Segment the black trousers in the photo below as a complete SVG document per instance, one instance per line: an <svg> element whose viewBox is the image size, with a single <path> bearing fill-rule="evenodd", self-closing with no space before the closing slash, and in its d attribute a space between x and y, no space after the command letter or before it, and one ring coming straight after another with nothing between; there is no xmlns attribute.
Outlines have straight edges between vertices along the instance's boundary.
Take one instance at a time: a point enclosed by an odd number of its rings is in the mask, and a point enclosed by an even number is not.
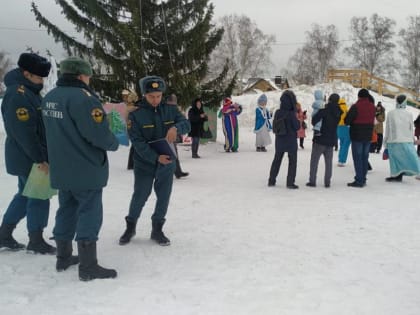
<svg viewBox="0 0 420 315"><path fill-rule="evenodd" d="M288 171L287 176L286 185L292 185L295 183L297 163L297 151L293 151L291 152L287 152L288 154ZM271 166L270 171L269 183L273 183L274 184L278 175L283 157L285 153L286 152L276 152Z"/></svg>

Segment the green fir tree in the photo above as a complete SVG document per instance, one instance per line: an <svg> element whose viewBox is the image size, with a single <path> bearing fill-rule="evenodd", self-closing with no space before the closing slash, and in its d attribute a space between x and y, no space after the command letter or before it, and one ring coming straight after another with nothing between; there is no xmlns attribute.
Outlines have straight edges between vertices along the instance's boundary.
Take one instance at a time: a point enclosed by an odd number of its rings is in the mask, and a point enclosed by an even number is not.
<svg viewBox="0 0 420 315"><path fill-rule="evenodd" d="M212 23L214 7L208 0L169 0L165 1L149 0L56 0L67 20L74 24L75 28L84 37L84 41L78 40L58 27L39 11L35 3L32 3L32 10L39 24L45 27L55 40L63 45L69 55L74 55L89 59L93 65L95 74L92 80L92 86L104 96L119 100L119 94L122 88L135 88L139 93L138 80L145 75L159 75L168 82L168 93L175 93L181 105L188 106L193 98L200 96L211 106L219 106L221 99L232 92L235 78L228 78L226 69L213 81L205 82L208 71L209 56L221 40L223 33L223 29L215 27Z"/></svg>

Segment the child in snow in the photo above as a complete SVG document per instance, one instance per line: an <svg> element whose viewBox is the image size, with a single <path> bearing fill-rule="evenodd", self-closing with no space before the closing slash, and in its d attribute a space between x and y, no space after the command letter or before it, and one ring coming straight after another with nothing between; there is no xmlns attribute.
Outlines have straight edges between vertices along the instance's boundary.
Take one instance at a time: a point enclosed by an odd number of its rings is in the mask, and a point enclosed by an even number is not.
<svg viewBox="0 0 420 315"><path fill-rule="evenodd" d="M270 132L272 128L270 121L271 116L270 113L266 107L267 101L267 96L263 93L258 99L257 103L258 103L256 110L255 128L254 131L256 134L256 152L265 152L267 151L265 147L270 144L271 144L272 140L271 139Z"/></svg>

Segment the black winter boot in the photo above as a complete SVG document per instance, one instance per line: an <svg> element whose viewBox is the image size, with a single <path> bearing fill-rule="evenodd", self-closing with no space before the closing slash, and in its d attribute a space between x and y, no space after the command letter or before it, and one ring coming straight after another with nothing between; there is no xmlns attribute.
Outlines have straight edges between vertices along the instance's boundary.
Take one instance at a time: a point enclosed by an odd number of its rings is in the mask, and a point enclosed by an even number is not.
<svg viewBox="0 0 420 315"><path fill-rule="evenodd" d="M43 232L41 229L40 231L30 232L29 235L29 242L27 246L27 250L35 253L44 254L52 254L50 255L56 254L56 248L52 246L45 242L43 238Z"/></svg>
<svg viewBox="0 0 420 315"><path fill-rule="evenodd" d="M16 225L8 224L3 223L0 227L0 248L6 248L15 251L21 250L25 248L25 245L17 242L13 237L12 235L14 228L15 230Z"/></svg>
<svg viewBox="0 0 420 315"><path fill-rule="evenodd" d="M70 266L75 265L79 263L79 257L77 256L73 256L72 253L73 250L72 245L72 241L70 241L56 240L57 250L57 255L56 270L59 272L64 271L70 267Z"/></svg>
<svg viewBox="0 0 420 315"><path fill-rule="evenodd" d="M129 217L127 216L125 217L126 225L126 229L121 237L120 236L119 243L121 245L125 245L129 243L132 237L136 235L136 227L137 221L131 221Z"/></svg>
<svg viewBox="0 0 420 315"><path fill-rule="evenodd" d="M78 252L80 261L79 266L79 279L82 281L88 281L96 279L103 279L116 278L117 274L116 270L112 269L107 269L102 267L98 265L97 258L96 241L78 241Z"/></svg>
<svg viewBox="0 0 420 315"><path fill-rule="evenodd" d="M164 224L165 221L161 222L152 222L152 226L151 239L155 241L160 245L162 246L166 246L170 245L170 241L164 234L162 230L162 228Z"/></svg>

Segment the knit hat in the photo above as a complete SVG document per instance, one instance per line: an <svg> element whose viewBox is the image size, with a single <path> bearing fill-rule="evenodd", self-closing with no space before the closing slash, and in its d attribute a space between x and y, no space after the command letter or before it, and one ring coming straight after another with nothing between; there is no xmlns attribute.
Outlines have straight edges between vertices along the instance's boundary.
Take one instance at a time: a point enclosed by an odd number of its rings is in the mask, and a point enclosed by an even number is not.
<svg viewBox="0 0 420 315"><path fill-rule="evenodd" d="M38 55L34 53L22 53L19 58L18 62L18 66L22 69L27 71L35 75L42 77L48 77L50 69L51 69L51 63L45 58Z"/></svg>
<svg viewBox="0 0 420 315"><path fill-rule="evenodd" d="M329 102L334 103L338 103L340 99L340 96L338 94L334 93L330 95L329 98Z"/></svg>
<svg viewBox="0 0 420 315"><path fill-rule="evenodd" d="M401 94L397 96L396 99L396 100L398 104L402 104L405 100L406 102L407 97L405 96L407 95Z"/></svg>
<svg viewBox="0 0 420 315"><path fill-rule="evenodd" d="M359 89L358 96L360 98L366 98L370 96L368 95L370 95L368 90L366 89L361 89L360 91Z"/></svg>
<svg viewBox="0 0 420 315"><path fill-rule="evenodd" d="M86 61L80 58L76 57L70 57L60 62L60 74L68 74L79 75L84 74L82 75L92 76L93 73L91 65Z"/></svg>
<svg viewBox="0 0 420 315"><path fill-rule="evenodd" d="M402 94L401 94L396 97L397 104L397 108L405 108L407 103L407 99L406 95Z"/></svg>
<svg viewBox="0 0 420 315"><path fill-rule="evenodd" d="M161 92L163 93L166 89L166 85L164 81L161 77L155 76L147 76L139 80L139 86L143 95L148 93L157 92Z"/></svg>
<svg viewBox="0 0 420 315"><path fill-rule="evenodd" d="M258 105L265 104L267 103L267 96L265 94L261 94L258 99L257 101Z"/></svg>

